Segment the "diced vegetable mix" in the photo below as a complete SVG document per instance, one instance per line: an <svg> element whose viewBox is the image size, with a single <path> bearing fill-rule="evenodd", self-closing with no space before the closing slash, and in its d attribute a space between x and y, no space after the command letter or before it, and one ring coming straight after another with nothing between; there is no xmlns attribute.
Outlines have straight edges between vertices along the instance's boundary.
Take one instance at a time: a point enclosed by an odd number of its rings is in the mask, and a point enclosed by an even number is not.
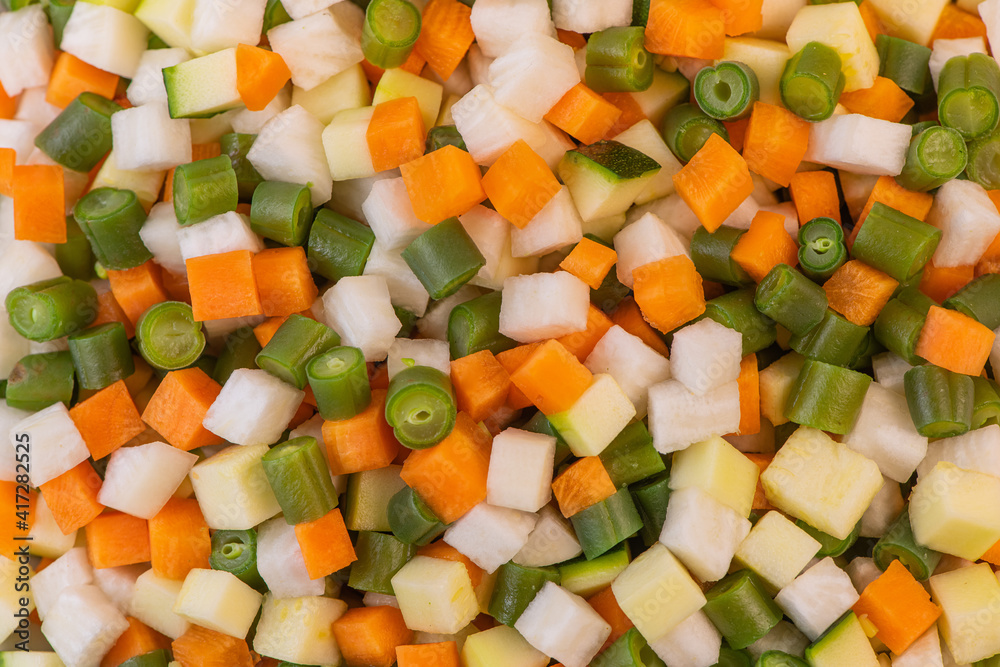
<svg viewBox="0 0 1000 667"><path fill-rule="evenodd" d="M0 349L1 515L0 665L167 667L332 665L390 667L619 667L991 665L1000 660L1000 346L1000 70L989 49L1000 37L1000 1L636 0L0 0Z"/></svg>

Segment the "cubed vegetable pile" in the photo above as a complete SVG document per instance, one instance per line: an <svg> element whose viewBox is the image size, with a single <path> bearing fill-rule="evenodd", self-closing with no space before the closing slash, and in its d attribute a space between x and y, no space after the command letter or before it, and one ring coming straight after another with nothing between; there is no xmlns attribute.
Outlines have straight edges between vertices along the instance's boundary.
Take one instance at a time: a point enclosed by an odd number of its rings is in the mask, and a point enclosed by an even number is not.
<svg viewBox="0 0 1000 667"><path fill-rule="evenodd" d="M0 667L994 667L1000 664L1000 84L1000 0L0 0L0 378Z"/></svg>

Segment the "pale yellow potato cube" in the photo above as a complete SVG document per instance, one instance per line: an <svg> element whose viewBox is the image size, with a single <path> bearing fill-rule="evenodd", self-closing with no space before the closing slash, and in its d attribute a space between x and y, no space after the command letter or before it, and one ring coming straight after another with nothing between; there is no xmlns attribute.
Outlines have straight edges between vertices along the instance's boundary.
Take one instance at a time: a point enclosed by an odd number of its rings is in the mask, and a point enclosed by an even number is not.
<svg viewBox="0 0 1000 667"><path fill-rule="evenodd" d="M407 626L416 631L446 634L456 633L473 620L479 613L479 604L466 567L461 563L423 556L416 556L405 565L392 577L391 584Z"/></svg>
<svg viewBox="0 0 1000 667"><path fill-rule="evenodd" d="M797 13L786 35L786 41L793 55L810 42L819 42L832 48L841 56L843 73L845 77L845 92L869 88L874 84L879 70L879 57L857 5L852 2L807 6ZM899 0L884 0L888 3Z"/></svg>
<svg viewBox="0 0 1000 667"><path fill-rule="evenodd" d="M1000 539L1000 478L960 468L949 462L941 461L926 475L920 478L912 493L909 509L910 522L917 542L932 549L974 561L978 559Z"/></svg>
<svg viewBox="0 0 1000 667"><path fill-rule="evenodd" d="M735 61L744 63L753 69L758 79L760 90L760 101L774 105L781 105L779 82L787 61L792 55L787 45L781 42L750 37L734 37L725 39L724 55L722 59L716 63L724 61Z"/></svg>
<svg viewBox="0 0 1000 667"><path fill-rule="evenodd" d="M748 517L751 511L760 469L752 461L721 437L715 437L692 445L674 455L670 476L669 485L672 491L696 486L723 504L733 509L743 517Z"/></svg>
<svg viewBox="0 0 1000 667"><path fill-rule="evenodd" d="M503 625L499 625L491 629L473 634L467 638L461 652L461 660L463 667L545 667L549 662L549 657L534 648L513 628Z"/></svg>
<svg viewBox="0 0 1000 667"><path fill-rule="evenodd" d="M264 596L260 618L253 641L253 649L260 655L288 662L312 665L341 665L342 656L333 634L332 624L346 612L347 604L341 600L317 596L309 596L278 599L269 593Z"/></svg>
<svg viewBox="0 0 1000 667"><path fill-rule="evenodd" d="M949 0L907 0L903 3L899 0L871 0L880 20L889 34L924 45L929 47L931 38L937 23L945 6L949 4Z"/></svg>
<svg viewBox="0 0 1000 667"><path fill-rule="evenodd" d="M441 107L443 95L443 87L434 81L418 76L400 68L393 68L385 71L376 87L372 100L372 105L376 106L382 102L405 97L414 97L419 104L426 131L434 126Z"/></svg>
<svg viewBox="0 0 1000 667"><path fill-rule="evenodd" d="M190 622L233 637L245 638L262 603L262 595L231 573L219 570L196 568L189 571L172 610Z"/></svg>
<svg viewBox="0 0 1000 667"><path fill-rule="evenodd" d="M805 360L803 356L795 352L791 352L762 370L759 374L761 414L776 427L789 421L785 414L785 410L791 390L800 372Z"/></svg>
<svg viewBox="0 0 1000 667"><path fill-rule="evenodd" d="M804 569L820 549L821 545L818 541L777 511L769 511L764 514L737 549L734 562L741 568L746 568L755 572L768 587L774 593L791 583Z"/></svg>
<svg viewBox="0 0 1000 667"><path fill-rule="evenodd" d="M957 664L972 663L1000 653L1000 584L989 565L982 563L930 577L929 583L934 602L942 607L942 615L939 620L939 629Z"/></svg>

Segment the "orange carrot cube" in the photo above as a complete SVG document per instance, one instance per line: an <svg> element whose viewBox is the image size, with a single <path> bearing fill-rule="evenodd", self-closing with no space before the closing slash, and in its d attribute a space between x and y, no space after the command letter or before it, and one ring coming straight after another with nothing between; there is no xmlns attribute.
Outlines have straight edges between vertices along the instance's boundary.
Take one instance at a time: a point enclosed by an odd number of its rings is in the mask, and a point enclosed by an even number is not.
<svg viewBox="0 0 1000 667"><path fill-rule="evenodd" d="M960 374L977 376L982 373L993 346L995 335L989 328L963 313L933 305L929 311L917 343L915 353L930 363Z"/></svg>
<svg viewBox="0 0 1000 667"><path fill-rule="evenodd" d="M896 280L884 273L858 260L850 260L843 265L824 283L823 288L827 295L830 308L841 314L849 321L859 326L871 326L884 306L892 296L899 284Z"/></svg>
<svg viewBox="0 0 1000 667"><path fill-rule="evenodd" d="M86 526L86 535L88 558L93 568L98 569L148 562L151 557L148 524L146 520L121 512L107 512L95 518Z"/></svg>
<svg viewBox="0 0 1000 667"><path fill-rule="evenodd" d="M563 260L559 266L581 280L595 290L599 289L608 273L617 261L617 254L614 249L584 237Z"/></svg>
<svg viewBox="0 0 1000 667"><path fill-rule="evenodd" d="M401 645L396 647L396 658L398 667L460 667L460 659L456 642L451 641L427 644L411 645Z"/></svg>
<svg viewBox="0 0 1000 667"><path fill-rule="evenodd" d="M245 639L232 637L228 635L196 625L191 625L187 631L172 642L171 647L174 659L184 667L254 667L255 661Z"/></svg>
<svg viewBox="0 0 1000 667"><path fill-rule="evenodd" d="M511 382L541 411L548 416L569 409L592 383L593 375L577 358L558 341L550 339L539 346L511 375Z"/></svg>
<svg viewBox="0 0 1000 667"><path fill-rule="evenodd" d="M972 266L946 267L936 267L931 259L924 267L919 286L919 290L939 303L943 303L948 298L957 292L974 279L976 267Z"/></svg>
<svg viewBox="0 0 1000 667"><path fill-rule="evenodd" d="M158 576L176 580L183 580L191 569L210 569L209 558L212 550L209 529L197 499L172 497L156 515L148 521L149 530L151 565Z"/></svg>
<svg viewBox="0 0 1000 667"><path fill-rule="evenodd" d="M162 270L152 259L139 266L121 271L111 270L107 271L112 293L119 306L126 316L134 326L145 311L153 305L169 300L169 296L165 289L162 278Z"/></svg>
<svg viewBox="0 0 1000 667"><path fill-rule="evenodd" d="M866 616L877 628L877 636L894 654L901 654L933 624L942 613L940 608L932 602L928 593L900 561L894 560L881 575L866 587L852 608L858 616Z"/></svg>
<svg viewBox="0 0 1000 667"><path fill-rule="evenodd" d="M783 186L788 186L807 151L811 124L783 107L757 102L754 106L744 141L743 156L750 170Z"/></svg>
<svg viewBox="0 0 1000 667"><path fill-rule="evenodd" d="M842 93L839 102L852 113L856 113L891 122L900 122L914 105L914 101L893 80L879 76L870 88Z"/></svg>
<svg viewBox="0 0 1000 667"><path fill-rule="evenodd" d="M334 573L350 565L357 557L340 510L336 508L320 518L312 521L297 524L293 527L304 559L307 571L311 579L317 579Z"/></svg>
<svg viewBox="0 0 1000 667"><path fill-rule="evenodd" d="M701 149L696 153L689 163L673 176L673 181L678 194L685 201L708 231L713 232L753 193L753 184L746 161L724 139L713 133Z"/></svg>
<svg viewBox="0 0 1000 667"><path fill-rule="evenodd" d="M633 270L634 290L635 302L638 306L644 319L662 333L668 333L699 316L705 311L706 305L702 281L692 261L683 254L641 266Z"/></svg>
<svg viewBox="0 0 1000 667"><path fill-rule="evenodd" d="M578 460L563 471L552 483L552 490L563 516L568 518L612 496L617 490L600 458L596 456L588 456Z"/></svg>
<svg viewBox="0 0 1000 667"><path fill-rule="evenodd" d="M170 649L170 639L131 616L125 616L130 626L118 639L101 661L100 667L117 667L129 659L160 649Z"/></svg>
<svg viewBox="0 0 1000 667"><path fill-rule="evenodd" d="M583 331L575 332L562 336L557 339L565 348L583 363L601 339L614 324L602 310L591 304L588 309L588 315L587 326Z"/></svg>
<svg viewBox="0 0 1000 667"><path fill-rule="evenodd" d="M760 433L760 388L757 358L755 353L742 358L738 383L740 402L740 424L737 435L748 435Z"/></svg>
<svg viewBox="0 0 1000 667"><path fill-rule="evenodd" d="M245 44L238 44L236 51L237 90L243 102L250 111L261 111L272 101L291 78L291 72L281 55L269 50Z"/></svg>
<svg viewBox="0 0 1000 667"><path fill-rule="evenodd" d="M651 53L713 60L723 58L726 33L725 12L708 0L651 0L645 32L646 40L645 46Z"/></svg>
<svg viewBox="0 0 1000 667"><path fill-rule="evenodd" d="M763 0L710 0L712 4L721 10L725 24L725 35L730 36L736 36L758 31L763 25L763 17L762 10Z"/></svg>
<svg viewBox="0 0 1000 667"><path fill-rule="evenodd" d="M67 241L63 168L58 165L36 164L38 165L15 165L13 169L11 193L14 203L14 239L21 240L61 244Z"/></svg>
<svg viewBox="0 0 1000 667"><path fill-rule="evenodd" d="M314 303L318 295L318 290L310 273L305 250L302 246L266 249L252 257L251 264L264 316L286 316L306 310Z"/></svg>
<svg viewBox="0 0 1000 667"><path fill-rule="evenodd" d="M791 178L789 188L792 199L801 226L817 217L827 217L841 223L840 202L835 177L833 173L826 171L811 171L809 172L797 172Z"/></svg>
<svg viewBox="0 0 1000 667"><path fill-rule="evenodd" d="M489 169L482 179L482 187L490 201L498 212L518 228L524 228L561 189L559 182L545 161L529 147L524 140L519 139L506 150Z"/></svg>
<svg viewBox="0 0 1000 667"><path fill-rule="evenodd" d="M103 483L89 461L84 461L73 468L40 486L40 490L58 526L65 535L87 525L104 510L104 506L98 502L97 498Z"/></svg>
<svg viewBox="0 0 1000 667"><path fill-rule="evenodd" d="M431 0L423 10L421 29L415 49L437 75L446 82L464 58L475 38L471 23L471 8L458 0Z"/></svg>
<svg viewBox="0 0 1000 667"><path fill-rule="evenodd" d="M582 83L579 83L572 88L545 114L544 118L582 143L587 144L595 143L605 137L622 114L621 110Z"/></svg>
<svg viewBox="0 0 1000 667"><path fill-rule="evenodd" d="M496 356L497 361L501 364L509 375L513 374L533 353L541 344L541 342L533 342L525 345L521 345L499 353ZM511 382L506 402L507 406L513 410L519 410L531 406L532 402Z"/></svg>
<svg viewBox="0 0 1000 667"><path fill-rule="evenodd" d="M425 150L426 132L419 103L415 97L404 97L389 100L376 105L366 135L366 139L372 159L373 168L378 172L394 169L405 163L410 162L422 156Z"/></svg>
<svg viewBox="0 0 1000 667"><path fill-rule="evenodd" d="M473 354L451 361L451 378L459 409L467 413L476 422L483 421L505 404L511 384L509 374L490 350L482 350Z"/></svg>
<svg viewBox="0 0 1000 667"><path fill-rule="evenodd" d="M375 606L350 609L333 623L333 632L347 665L364 665L368 667L391 667L396 661L396 648L413 640L413 631L408 628L399 609L389 606Z"/></svg>
<svg viewBox="0 0 1000 667"><path fill-rule="evenodd" d="M252 253L248 250L237 250L230 252L191 258L186 263L191 294L194 319L200 321L243 317L264 314L252 267Z"/></svg>
<svg viewBox="0 0 1000 667"><path fill-rule="evenodd" d="M385 418L386 390L373 390L371 402L367 408L353 417L345 420L324 422L322 429L328 455L329 466L334 475L347 474L381 468L391 464L398 452L400 446Z"/></svg>
<svg viewBox="0 0 1000 667"><path fill-rule="evenodd" d="M79 403L70 410L70 415L84 440L94 460L102 459L147 429L124 382L119 380Z"/></svg>
<svg viewBox="0 0 1000 667"><path fill-rule="evenodd" d="M754 218L748 231L742 235L731 253L732 260L738 263L756 282L760 282L774 266L783 263L793 267L798 263L798 246L784 227L784 216L771 212L761 210Z"/></svg>
<svg viewBox="0 0 1000 667"><path fill-rule="evenodd" d="M53 67L46 94L46 102L62 109L84 92L92 92L108 99L114 99L120 77L91 65L66 52L59 54Z"/></svg>
<svg viewBox="0 0 1000 667"><path fill-rule="evenodd" d="M485 200L486 194L483 189L481 171L469 153L454 146L449 145L400 166L407 192L417 218L432 224L466 213L469 209Z"/></svg>
<svg viewBox="0 0 1000 667"><path fill-rule="evenodd" d="M611 315L612 324L619 326L627 332L639 338L648 346L663 356L668 357L669 353L666 343L651 325L644 318L641 310L633 297L625 297Z"/></svg>
<svg viewBox="0 0 1000 667"><path fill-rule="evenodd" d="M199 447L221 444L225 441L201 425L208 410L221 391L221 386L199 368L193 367L169 372L160 383L143 412L142 419L170 444L186 452Z"/></svg>

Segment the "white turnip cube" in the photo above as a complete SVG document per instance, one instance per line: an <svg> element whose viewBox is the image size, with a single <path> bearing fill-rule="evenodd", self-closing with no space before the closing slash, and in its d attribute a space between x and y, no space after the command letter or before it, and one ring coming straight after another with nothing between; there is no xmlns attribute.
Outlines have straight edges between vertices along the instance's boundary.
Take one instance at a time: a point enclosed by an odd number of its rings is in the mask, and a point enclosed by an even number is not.
<svg viewBox="0 0 1000 667"><path fill-rule="evenodd" d="M402 326L393 309L387 282L382 276L343 277L323 295L326 323L340 334L344 345L358 347L364 352L366 361L383 361Z"/></svg>
<svg viewBox="0 0 1000 667"><path fill-rule="evenodd" d="M388 250L376 238L368 257L363 272L367 276L381 276L386 280L392 305L402 308L421 318L425 313L430 300L430 296L423 284L401 256L402 249Z"/></svg>
<svg viewBox="0 0 1000 667"><path fill-rule="evenodd" d="M248 134L258 134L269 121L282 112L291 107L291 97L290 86L286 84L262 110L252 111L246 108L229 111L226 115L233 132Z"/></svg>
<svg viewBox="0 0 1000 667"><path fill-rule="evenodd" d="M703 611L699 610L683 621L665 635L649 644L650 648L670 667L710 667L718 662L722 641L722 636Z"/></svg>
<svg viewBox="0 0 1000 667"><path fill-rule="evenodd" d="M553 0L552 11L553 19L557 28L582 33L591 33L618 26L629 26L632 22L632 3L628 0L603 0L597 4L588 0Z"/></svg>
<svg viewBox="0 0 1000 667"><path fill-rule="evenodd" d="M881 120L858 114L833 115L827 120L811 124L809 142L805 160L860 174L897 176L901 172L905 163L911 135L910 126Z"/></svg>
<svg viewBox="0 0 1000 667"><path fill-rule="evenodd" d="M498 58L520 37L525 34L538 34L554 37L556 33L548 4L542 0L483 0L472 5L471 22L478 46L486 58Z"/></svg>
<svg viewBox="0 0 1000 667"><path fill-rule="evenodd" d="M551 489L556 441L554 437L513 428L508 428L494 437L487 481L487 502L491 505L529 512L537 512L551 500Z"/></svg>
<svg viewBox="0 0 1000 667"><path fill-rule="evenodd" d="M982 37L970 37L957 39L938 39L934 40L932 53L928 64L934 87L937 91L940 73L949 59L959 56L966 56L976 53L988 53L986 49L986 40Z"/></svg>
<svg viewBox="0 0 1000 667"><path fill-rule="evenodd" d="M530 644L543 653L559 661L567 667L586 667L598 652L611 632L611 626L581 597L548 580L515 623L514 627Z"/></svg>
<svg viewBox="0 0 1000 667"><path fill-rule="evenodd" d="M746 648L755 659L759 659L760 655L769 650L778 650L800 658L804 656L804 650L810 643L807 637L790 622L782 620L763 637Z"/></svg>
<svg viewBox="0 0 1000 667"><path fill-rule="evenodd" d="M740 423L739 383L731 382L701 396L694 394L677 380L668 380L650 388L648 394L648 413L650 430L656 449L662 453L667 453L682 450L694 443L737 431Z"/></svg>
<svg viewBox="0 0 1000 667"><path fill-rule="evenodd" d="M539 123L545 114L574 86L580 82L580 74L577 68L573 48L547 35L527 33L521 36L503 55L495 59L489 68L490 83L497 103L511 109L532 123Z"/></svg>
<svg viewBox="0 0 1000 667"><path fill-rule="evenodd" d="M886 482L876 495L862 517L861 522L860 537L878 538L885 534L904 508L904 500L901 493L900 484L891 480Z"/></svg>
<svg viewBox="0 0 1000 667"><path fill-rule="evenodd" d="M495 98L492 89L485 85L478 85L452 106L451 111L454 122L463 138L470 153L478 164L489 166L518 139L522 139L553 168L565 152L565 146L557 157L552 149L559 141L543 123L538 124L530 122L502 104Z"/></svg>
<svg viewBox="0 0 1000 667"><path fill-rule="evenodd" d="M427 366L438 370L450 377L451 368L449 344L445 341L430 339L417 339L397 338L393 343L388 352L387 364L388 374L390 380L399 372L411 366Z"/></svg>
<svg viewBox="0 0 1000 667"><path fill-rule="evenodd" d="M727 218L723 224L727 226L739 229L749 229L753 219L761 209L761 207L751 193Z"/></svg>
<svg viewBox="0 0 1000 667"><path fill-rule="evenodd" d="M983 187L971 181L954 179L940 187L934 197L934 203L927 218L928 223L942 230L941 241L933 257L934 265L938 267L974 266L1000 230L1000 215Z"/></svg>
<svg viewBox="0 0 1000 667"><path fill-rule="evenodd" d="M149 571L148 565L142 564L121 566L94 570L93 583L99 587L123 614L131 615L132 601L137 580L144 572Z"/></svg>
<svg viewBox="0 0 1000 667"><path fill-rule="evenodd" d="M684 255L689 256L688 246L679 233L665 223L656 214L648 213L627 226L614 236L613 243L618 257L616 267L617 277L621 283L631 288L634 284L632 274L635 268L673 256Z"/></svg>
<svg viewBox="0 0 1000 667"><path fill-rule="evenodd" d="M680 329L674 334L671 351L671 376L682 383L693 393L701 396L739 378L742 355L742 334L710 319L705 319Z"/></svg>
<svg viewBox="0 0 1000 667"><path fill-rule="evenodd" d="M516 555L526 543L538 517L531 513L492 505L482 501L450 526L443 536L444 541L455 548L489 573L493 572Z"/></svg>
<svg viewBox="0 0 1000 667"><path fill-rule="evenodd" d="M838 567L832 558L827 557L808 569L777 594L775 601L803 633L812 640L816 639L842 615L852 607L859 597L848 574Z"/></svg>
<svg viewBox="0 0 1000 667"><path fill-rule="evenodd" d="M341 0L283 0L282 4L289 15L292 19L298 19L303 18L327 8Z"/></svg>
<svg viewBox="0 0 1000 667"><path fill-rule="evenodd" d="M431 303L425 316L417 320L416 327L421 338L431 338L443 341L448 341L448 326L451 313L456 306L483 295L485 291L478 287L470 285L464 285L455 293L441 300Z"/></svg>
<svg viewBox="0 0 1000 667"><path fill-rule="evenodd" d="M61 269L52 255L40 244L28 241L12 241L0 256L0 299L5 299L9 292L18 287L40 281L58 277L62 275Z"/></svg>
<svg viewBox="0 0 1000 667"><path fill-rule="evenodd" d="M590 289L585 283L567 272L560 271L555 273L542 273L512 277L504 281L500 317L500 333L524 343L562 336L571 333L586 330L590 301Z"/></svg>
<svg viewBox="0 0 1000 667"><path fill-rule="evenodd" d="M58 402L22 420L11 428L9 437L12 445L28 442L31 455L30 480L32 486L38 487L69 470L89 458L90 454L84 441L64 404Z"/></svg>
<svg viewBox="0 0 1000 667"><path fill-rule="evenodd" d="M60 594L68 587L90 584L94 582L94 571L88 560L86 547L77 547L70 550L65 554L57 559L42 571L35 574L30 581L31 591L40 619L44 621Z"/></svg>
<svg viewBox="0 0 1000 667"><path fill-rule="evenodd" d="M269 42L275 52L282 56L291 71L293 85L306 90L310 90L337 74L362 61L364 57L360 42L361 23L352 13L320 11L272 28L267 34Z"/></svg>
<svg viewBox="0 0 1000 667"><path fill-rule="evenodd" d="M141 105L152 103L167 103L168 99L164 83L162 69L188 61L191 57L187 50L181 48L147 49L141 56L135 75L126 90L126 97L132 105L137 107Z"/></svg>
<svg viewBox="0 0 1000 667"><path fill-rule="evenodd" d="M322 141L324 126L311 114L299 106L291 106L268 121L261 130L246 157L264 179L309 185L314 208L330 200L332 189L332 178L329 165Z"/></svg>
<svg viewBox="0 0 1000 667"><path fill-rule="evenodd" d="M901 654L892 656L892 667L944 667L941 644L937 626L933 625Z"/></svg>
<svg viewBox="0 0 1000 667"><path fill-rule="evenodd" d="M184 262L192 258L241 250L248 250L253 254L265 249L261 239L253 232L244 216L234 211L230 211L212 217L198 224L181 227L177 232L177 242Z"/></svg>
<svg viewBox="0 0 1000 667"><path fill-rule="evenodd" d="M16 154L16 164L27 164L30 157L35 150L33 141L42 128L38 127L35 123L29 120L5 119L0 119L0 148L12 148Z"/></svg>
<svg viewBox="0 0 1000 667"><path fill-rule="evenodd" d="M191 623L172 611L182 587L183 582L158 576L154 571L150 569L141 574L135 581L129 614L155 630L173 639L178 638L189 629Z"/></svg>
<svg viewBox="0 0 1000 667"><path fill-rule="evenodd" d="M683 562L694 575L703 581L717 581L726 575L733 557L741 543L752 529L748 520L697 487L690 487L671 492L664 524L659 539L676 556Z"/></svg>
<svg viewBox="0 0 1000 667"><path fill-rule="evenodd" d="M244 445L270 444L277 442L303 400L305 393L279 380L265 371L257 369L237 369L230 377L208 411L203 421L205 428L235 444Z"/></svg>
<svg viewBox="0 0 1000 667"><path fill-rule="evenodd" d="M941 461L952 463L963 469L1000 477L1000 426L991 424L982 428L973 430L958 436L940 439L928 445L926 456L917 468L918 477L921 478L928 474Z"/></svg>
<svg viewBox="0 0 1000 667"><path fill-rule="evenodd" d="M17 472L14 441L9 437L13 427L31 415L31 412L9 407L4 401L0 406L0 481L15 481ZM0 350L5 342L2 332L0 334ZM0 332L3 328L3 318L0 318ZM3 364L2 354L0 354L0 364ZM22 338L25 342L25 350L27 347L27 341ZM7 326L13 331L8 322ZM19 338L19 334L14 334Z"/></svg>
<svg viewBox="0 0 1000 667"><path fill-rule="evenodd" d="M670 379L671 375L670 361L648 346L639 338L627 332L618 325L613 325L599 341L585 361L585 366L595 374L607 373L613 377L635 408L637 418L645 417L647 409L648 390L651 386Z"/></svg>
<svg viewBox="0 0 1000 667"><path fill-rule="evenodd" d="M875 462L885 477L900 482L908 480L927 453L927 438L919 434L913 424L905 397L876 383L872 383L864 399L860 413L852 428L843 439L844 444Z"/></svg>
<svg viewBox="0 0 1000 667"><path fill-rule="evenodd" d="M67 587L57 598L42 624L41 631L61 660L68 667L98 667L102 658L129 627L129 622L121 612L112 604L98 587L89 584Z"/></svg>
<svg viewBox="0 0 1000 667"><path fill-rule="evenodd" d="M98 501L105 506L145 519L150 519L158 513L182 483L198 459L197 455L179 449L163 442L155 442L137 446L120 448L111 454L107 467L104 482L98 495Z"/></svg>
<svg viewBox="0 0 1000 667"><path fill-rule="evenodd" d="M883 387L901 395L905 395L903 377L913 366L897 355L891 352L885 352L874 356L872 360L873 369L876 382Z"/></svg>
<svg viewBox="0 0 1000 667"><path fill-rule="evenodd" d="M244 44L252 45L259 42L264 19L266 0L244 0L236 4L231 0L195 0L191 29L191 45L197 52L214 52Z"/></svg>
<svg viewBox="0 0 1000 667"><path fill-rule="evenodd" d="M402 178L391 178L374 182L369 194L362 205L363 213L377 240L388 250L401 250L423 233L431 228L429 224L418 219L415 214Z"/></svg>
<svg viewBox="0 0 1000 667"><path fill-rule="evenodd" d="M64 29L60 48L90 65L126 78L132 78L137 71L140 59L147 46L149 30L134 16L109 5L85 3L79 9L75 6Z"/></svg>
<svg viewBox="0 0 1000 667"><path fill-rule="evenodd" d="M10 11L0 14L0 60L4 65L0 70L0 82L8 96L17 96L25 89L47 85L54 61L54 51L52 31L45 12L41 5L27 5L16 11Z"/></svg>
<svg viewBox="0 0 1000 667"><path fill-rule="evenodd" d="M154 205L139 232L140 237L143 243L152 254L156 263L171 272L180 275L186 275L186 266L179 241L178 236L182 228L177 221L174 207L171 202L161 202Z"/></svg>
<svg viewBox="0 0 1000 667"><path fill-rule="evenodd" d="M852 560L844 569L851 579L856 591L860 594L869 584L882 575L882 571L876 566L873 558L863 557L857 557Z"/></svg>
<svg viewBox="0 0 1000 667"><path fill-rule="evenodd" d="M573 244L579 242L583 237L582 220L568 188L564 185L546 204L524 228L510 227L511 255L515 258L541 256Z"/></svg>
<svg viewBox="0 0 1000 667"><path fill-rule="evenodd" d="M258 526L258 540L257 563L259 573L273 596L280 599L323 594L325 589L325 578L310 579L294 528L286 522L283 516L278 516Z"/></svg>
<svg viewBox="0 0 1000 667"><path fill-rule="evenodd" d="M582 549L571 525L553 505L545 505L538 513L538 520L527 542L512 560L521 565L533 567L541 567L557 564L576 557L582 554Z"/></svg>
<svg viewBox="0 0 1000 667"><path fill-rule="evenodd" d="M470 283L494 289L502 289L503 278L523 273L533 273L527 266L534 263L537 269L537 260L533 258L514 260L512 256L512 243L511 238L513 226L496 211L477 204L467 212L459 217L460 222L486 260L484 265ZM512 274L506 271L504 267L516 263L526 265L525 270L519 270Z"/></svg>

